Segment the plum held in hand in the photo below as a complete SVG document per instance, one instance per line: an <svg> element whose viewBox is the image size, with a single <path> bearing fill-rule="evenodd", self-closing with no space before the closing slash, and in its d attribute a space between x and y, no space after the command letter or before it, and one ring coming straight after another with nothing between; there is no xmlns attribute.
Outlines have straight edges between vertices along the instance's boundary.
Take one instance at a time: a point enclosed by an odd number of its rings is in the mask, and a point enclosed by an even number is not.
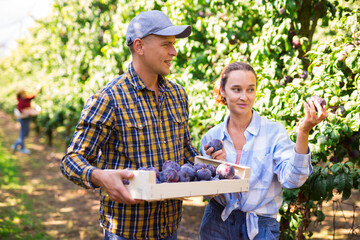
<svg viewBox="0 0 360 240"><path fill-rule="evenodd" d="M326 106L326 101L322 98L317 95L314 95L310 97L308 101L310 104L311 100L313 102L317 101L322 107ZM316 111L318 111L316 105L315 106Z"/></svg>
<svg viewBox="0 0 360 240"><path fill-rule="evenodd" d="M215 149L210 153L212 154L217 151L222 149L223 147L222 141L218 139L214 139L208 142L208 146L209 148L212 147Z"/></svg>
<svg viewBox="0 0 360 240"><path fill-rule="evenodd" d="M219 179L232 179L235 175L235 171L234 167L228 164L224 163L218 165L216 169L216 173L219 177Z"/></svg>

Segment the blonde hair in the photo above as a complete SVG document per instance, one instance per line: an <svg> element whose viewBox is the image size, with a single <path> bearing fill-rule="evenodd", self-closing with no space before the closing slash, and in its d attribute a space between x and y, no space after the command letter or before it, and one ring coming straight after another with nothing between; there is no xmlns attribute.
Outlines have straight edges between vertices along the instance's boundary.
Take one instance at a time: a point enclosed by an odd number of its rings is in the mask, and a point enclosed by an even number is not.
<svg viewBox="0 0 360 240"><path fill-rule="evenodd" d="M17 99L22 98L26 95L26 93L24 89L20 89L19 91L18 89L16 96L17 94Z"/></svg>
<svg viewBox="0 0 360 240"><path fill-rule="evenodd" d="M255 72L253 68L249 64L242 62L233 62L225 67L222 71L219 78L216 80L213 92L214 92L215 102L218 104L222 105L226 105L226 100L221 94L220 90L223 89L223 91L224 91L228 76L229 76L230 72L238 70L247 71L251 71L255 76L257 82L257 77Z"/></svg>

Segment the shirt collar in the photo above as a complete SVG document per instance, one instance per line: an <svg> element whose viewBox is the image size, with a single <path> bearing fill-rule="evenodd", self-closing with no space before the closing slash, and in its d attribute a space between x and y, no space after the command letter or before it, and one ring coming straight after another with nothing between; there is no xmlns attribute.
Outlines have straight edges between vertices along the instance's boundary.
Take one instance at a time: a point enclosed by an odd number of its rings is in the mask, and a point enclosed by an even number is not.
<svg viewBox="0 0 360 240"><path fill-rule="evenodd" d="M259 114L254 110L252 110L253 115L250 123L246 130L246 131L255 136L256 136L259 134L261 123L261 118ZM222 134L221 138L224 140L229 134L227 129L227 125L230 118L230 115L227 115L222 125Z"/></svg>
<svg viewBox="0 0 360 240"><path fill-rule="evenodd" d="M128 71L130 75L131 76L129 80L136 90L140 90L147 89L147 87L141 79L137 74L133 66L132 62L129 64ZM159 91L162 92L170 91L169 84L170 84L167 79L160 75L158 75L159 87Z"/></svg>

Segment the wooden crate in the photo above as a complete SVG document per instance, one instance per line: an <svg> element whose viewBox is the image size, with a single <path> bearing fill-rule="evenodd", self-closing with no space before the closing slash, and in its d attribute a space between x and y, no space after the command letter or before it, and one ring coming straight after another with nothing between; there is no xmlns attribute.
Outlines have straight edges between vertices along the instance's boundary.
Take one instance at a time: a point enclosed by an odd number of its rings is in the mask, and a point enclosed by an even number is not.
<svg viewBox="0 0 360 240"><path fill-rule="evenodd" d="M151 171L139 170L134 171L134 178L130 179L130 184L126 186L129 192L134 199L138 199L150 201L161 200L175 198L181 198L199 196L220 194L224 193L248 191L250 174L250 168L229 163L227 163L235 167L235 174L241 178L239 179L234 179L214 181L177 182L173 183L163 183L157 184L155 172ZM195 159L195 163L211 164L217 166L223 162L218 160L210 159L205 157L197 156Z"/></svg>

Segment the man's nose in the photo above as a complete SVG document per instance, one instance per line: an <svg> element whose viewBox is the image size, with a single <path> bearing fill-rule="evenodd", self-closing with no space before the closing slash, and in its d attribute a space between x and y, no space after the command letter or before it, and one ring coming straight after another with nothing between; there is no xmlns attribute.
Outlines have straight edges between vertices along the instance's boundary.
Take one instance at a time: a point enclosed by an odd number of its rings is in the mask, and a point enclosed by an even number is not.
<svg viewBox="0 0 360 240"><path fill-rule="evenodd" d="M175 47L173 46L171 46L169 53L169 54L173 56L177 56L177 51Z"/></svg>

